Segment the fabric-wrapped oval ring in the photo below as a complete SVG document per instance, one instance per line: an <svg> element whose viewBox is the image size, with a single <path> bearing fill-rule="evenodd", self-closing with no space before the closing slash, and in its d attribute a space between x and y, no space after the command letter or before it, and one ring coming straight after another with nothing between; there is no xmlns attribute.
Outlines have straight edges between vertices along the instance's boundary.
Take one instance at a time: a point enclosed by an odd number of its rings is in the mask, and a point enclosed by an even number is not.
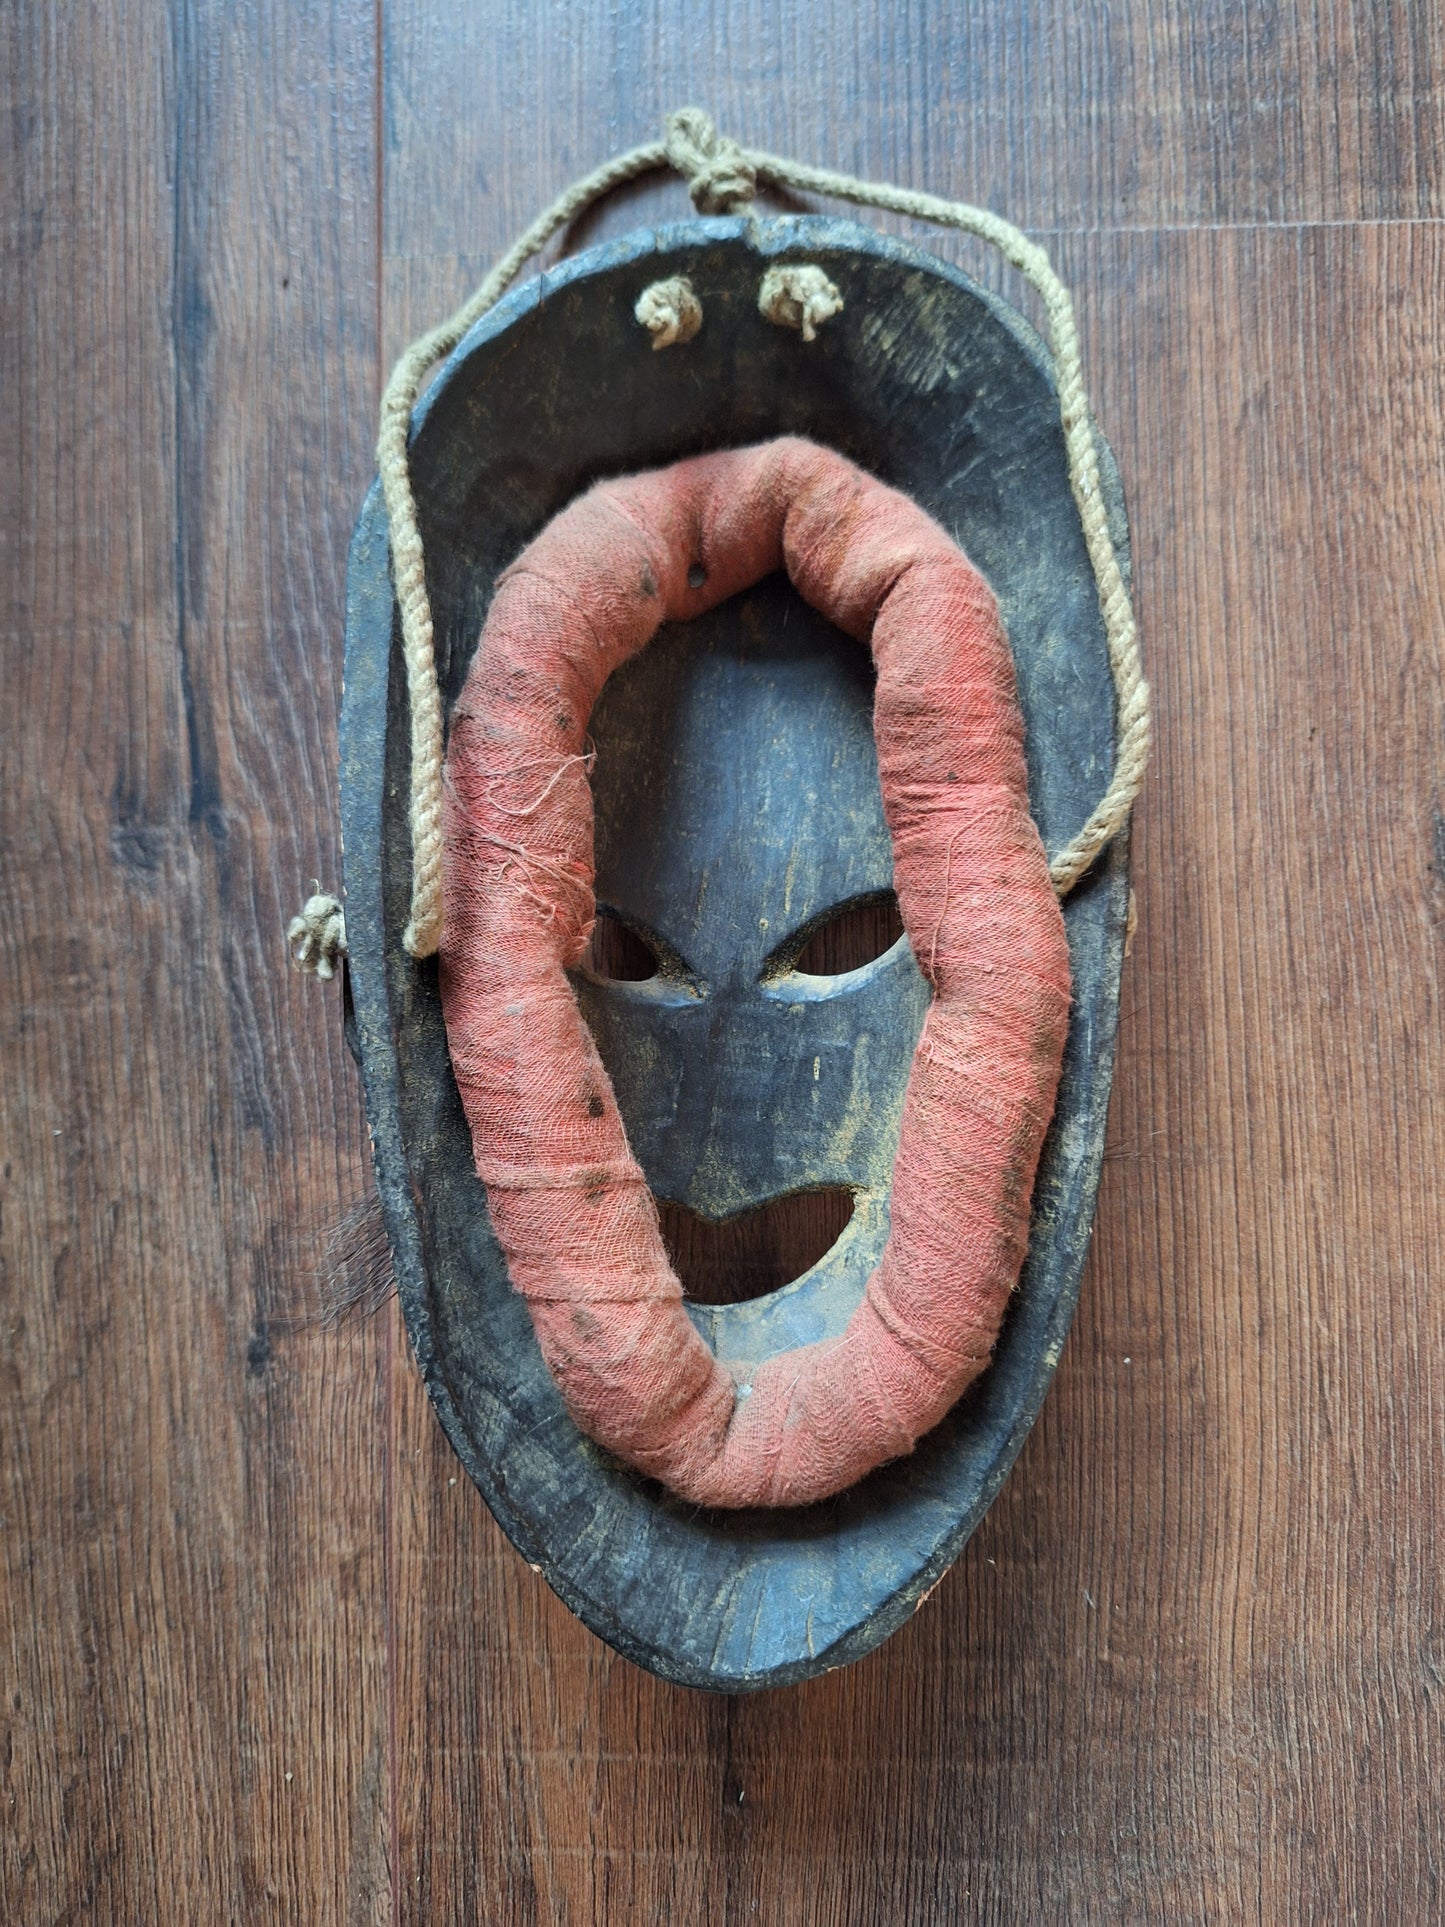
<svg viewBox="0 0 1445 1927"><path fill-rule="evenodd" d="M1069 1011L1068 946L1042 843L1028 811L1022 727L1007 643L990 588L948 536L908 499L817 444L790 438L599 485L562 512L502 575L467 682L451 716L446 801L446 903L440 980L451 1054L496 1235L568 1408L589 1435L687 1500L726 1507L798 1504L828 1497L914 1447L986 1364L1026 1248L1033 1173L1053 1104ZM914 1057L890 1185L890 1238L842 1335L727 1368L688 1320L645 1175L630 1151L610 1082L564 971L579 964L596 915L587 727L605 679L648 643L664 621L693 621L783 569L809 606L873 651L878 762L901 915L933 997Z"/></svg>

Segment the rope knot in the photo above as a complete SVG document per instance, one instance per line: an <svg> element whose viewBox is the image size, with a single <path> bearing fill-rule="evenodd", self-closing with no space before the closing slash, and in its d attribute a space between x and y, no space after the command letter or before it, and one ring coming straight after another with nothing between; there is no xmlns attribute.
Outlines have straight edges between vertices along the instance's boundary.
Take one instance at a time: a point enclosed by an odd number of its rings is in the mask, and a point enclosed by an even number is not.
<svg viewBox="0 0 1445 1927"><path fill-rule="evenodd" d="M702 326L703 312L691 283L686 277L674 277L654 283L644 290L634 309L636 320L651 333L654 351L694 339Z"/></svg>
<svg viewBox="0 0 1445 1927"><path fill-rule="evenodd" d="M817 327L844 309L844 301L838 289L816 264L794 264L774 265L764 274L759 293L759 309L763 316L776 325L789 327L800 331L804 342L815 341Z"/></svg>
<svg viewBox="0 0 1445 1927"><path fill-rule="evenodd" d="M686 180L695 207L701 214L726 214L741 211L752 202L756 188L756 168L735 140L719 135L711 117L701 108L684 107L668 115L665 146L669 163Z"/></svg>
<svg viewBox="0 0 1445 1927"><path fill-rule="evenodd" d="M319 883L314 883L312 895L288 926L286 934L295 967L324 981L333 978L338 959L346 954L346 934L343 907L337 898L320 890Z"/></svg>

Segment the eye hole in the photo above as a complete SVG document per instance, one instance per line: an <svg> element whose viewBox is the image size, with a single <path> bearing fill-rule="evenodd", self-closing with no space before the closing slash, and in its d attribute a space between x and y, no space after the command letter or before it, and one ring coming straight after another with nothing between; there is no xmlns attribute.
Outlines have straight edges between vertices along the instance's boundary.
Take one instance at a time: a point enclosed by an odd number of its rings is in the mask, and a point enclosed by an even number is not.
<svg viewBox="0 0 1445 1927"><path fill-rule="evenodd" d="M600 907L591 937L580 961L581 968L600 978L622 982L648 981L658 973L659 957L640 934L611 911Z"/></svg>
<svg viewBox="0 0 1445 1927"><path fill-rule="evenodd" d="M842 975L862 968L889 950L904 932L895 894L889 892L858 899L835 907L806 932L802 946L789 957L786 949L777 957L780 967L802 974L818 976Z"/></svg>

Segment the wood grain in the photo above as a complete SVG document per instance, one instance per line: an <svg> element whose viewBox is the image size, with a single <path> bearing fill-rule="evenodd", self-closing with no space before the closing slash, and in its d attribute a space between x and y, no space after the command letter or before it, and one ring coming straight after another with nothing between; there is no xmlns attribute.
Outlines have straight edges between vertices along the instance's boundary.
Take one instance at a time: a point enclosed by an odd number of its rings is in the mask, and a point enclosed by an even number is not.
<svg viewBox="0 0 1445 1927"><path fill-rule="evenodd" d="M608 5L392 0L382 9L387 150L382 229L387 280L383 346L392 354L460 294L559 188L622 147L657 138L668 109L696 99L740 140L827 166L981 202L1034 229L1433 217L1445 212L1445 54L1434 9L1402 1L1316 0L1297 8L1127 0L1121 5L896 5L887 0L695 0L614 0ZM646 185L599 215L588 231L606 235L688 205L679 185Z"/></svg>
<svg viewBox="0 0 1445 1927"><path fill-rule="evenodd" d="M365 1917L386 1894L385 1331L338 1344L311 1319L309 1238L360 1182L364 1149L334 1014L287 981L280 924L309 875L334 865L335 700L346 532L367 472L376 369L375 72L371 13L290 5L111 13L59 8L6 15L6 411L16 459L4 465L4 913L0 920L3 1417L4 1824L0 1914L18 1921Z"/></svg>
<svg viewBox="0 0 1445 1927"><path fill-rule="evenodd" d="M0 717L0 1123L1 1911L7 1919L797 1920L1433 1919L1442 1907L1442 1482L1445 826L1440 641L1445 629L1445 266L1439 25L1430 7L1120 8L638 5L174 5L164 9L13 9L0 27L5 260L0 341L12 459L0 471L6 705ZM276 933L301 884L335 874L334 757L343 563L385 357L444 308L552 191L689 96L784 151L985 200L1044 231L1079 291L1098 406L1125 473L1161 747L1135 833L1141 923L1126 981L1110 1155L1081 1313L1041 1421L975 1541L919 1617L868 1662L797 1690L735 1704L672 1692L602 1649L510 1551L449 1456L391 1313L339 1339L309 1324L308 1242L363 1186L365 1155L333 1001L286 978ZM684 202L661 187L607 212L593 235Z"/></svg>

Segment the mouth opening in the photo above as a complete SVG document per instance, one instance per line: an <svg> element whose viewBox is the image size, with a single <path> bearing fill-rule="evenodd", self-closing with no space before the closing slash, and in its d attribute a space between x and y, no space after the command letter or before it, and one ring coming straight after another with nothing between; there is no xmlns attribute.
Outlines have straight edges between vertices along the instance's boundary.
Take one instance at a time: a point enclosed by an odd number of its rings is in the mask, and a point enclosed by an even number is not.
<svg viewBox="0 0 1445 1927"><path fill-rule="evenodd" d="M842 1236L854 1214L854 1193L844 1186L791 1192L717 1223L707 1220L683 1204L658 1199L657 1206L666 1250L688 1299L701 1305L728 1305L763 1298L793 1282L816 1264Z"/></svg>

